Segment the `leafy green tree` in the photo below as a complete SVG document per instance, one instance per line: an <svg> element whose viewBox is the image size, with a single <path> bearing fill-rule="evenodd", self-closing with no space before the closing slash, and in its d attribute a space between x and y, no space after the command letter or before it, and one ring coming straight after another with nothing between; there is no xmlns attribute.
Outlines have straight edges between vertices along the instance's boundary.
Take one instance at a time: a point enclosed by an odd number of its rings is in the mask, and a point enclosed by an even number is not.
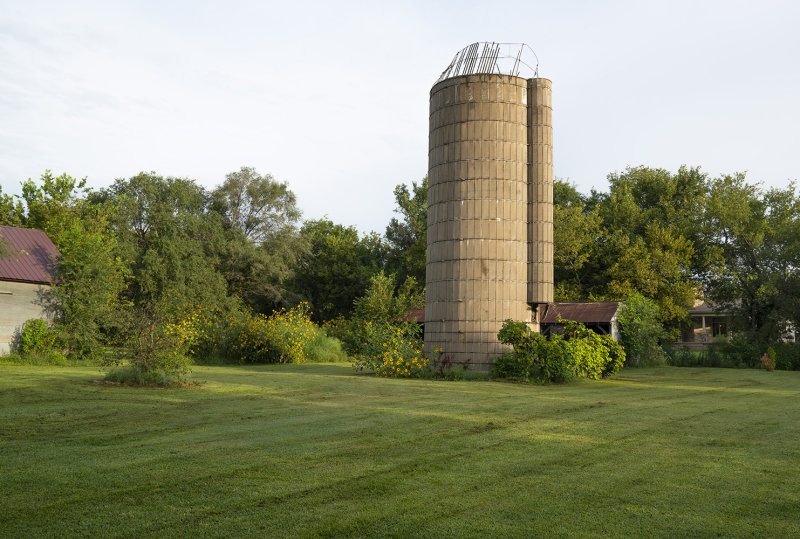
<svg viewBox="0 0 800 539"><path fill-rule="evenodd" d="M575 185L566 180L556 178L554 182L553 191L553 195L554 205L564 208L569 207L575 207L584 209L586 205L585 198L577 189Z"/></svg>
<svg viewBox="0 0 800 539"><path fill-rule="evenodd" d="M582 204L579 200L576 204L564 205L558 204L554 206L554 276L556 285L555 296L556 301L578 301L586 299L590 293L588 289L597 270L595 262L599 254L598 250L605 239L605 234L599 214L596 210L585 213Z"/></svg>
<svg viewBox="0 0 800 539"><path fill-rule="evenodd" d="M365 292L370 282L370 278L383 268L385 259L385 248L379 236L375 233L360 237L356 229L334 223L326 218L306 221L301 229L301 236L309 244L309 252L301 261L291 282L291 288L296 294L310 302L316 320L328 320L340 315L346 315L351 312L354 300Z"/></svg>
<svg viewBox="0 0 800 539"><path fill-rule="evenodd" d="M116 319L120 309L120 294L126 286L127 267L116 254L117 238L110 230L108 216L103 208L98 208L87 204L80 218L73 220L61 230L58 246L61 253L57 268L57 285L50 289L54 319L58 324L60 334L69 354L74 357L82 358L96 356L106 341L105 330L116 325Z"/></svg>
<svg viewBox="0 0 800 539"><path fill-rule="evenodd" d="M47 170L37 182L29 179L22 184L22 203L15 208L17 224L45 231L61 253L58 261L54 260L55 286L48 289L43 299L55 322L60 342L71 357L82 358L98 354L106 340L106 330L112 324L119 305L119 295L125 285L125 264L116 254L117 240L108 222L114 206L101 207L91 203L86 197L85 180L78 180L66 174L57 177Z"/></svg>
<svg viewBox="0 0 800 539"><path fill-rule="evenodd" d="M556 226L556 248L555 259L561 261L561 277L567 280L558 288L563 291L567 285L570 299L619 300L636 291L658 302L661 319L674 334L688 314L696 293L696 280L708 263L704 246L702 258L697 256L696 242L702 231L702 210L707 191L706 177L696 168L681 167L675 175L663 169L637 167L609 175L609 193L592 192L590 197L582 197L584 220L600 229L592 234L586 234L589 229L574 209L570 214L562 208L555 211L555 217L563 221ZM579 266L581 278L576 278L575 270L564 275L564 257ZM588 221L595 214L599 220ZM573 228L576 232L573 239L571 232Z"/></svg>
<svg viewBox="0 0 800 539"><path fill-rule="evenodd" d="M177 296L189 303L215 308L227 305L227 282L219 268L226 245L226 237L221 217L217 212L208 212L209 198L204 189L189 179L162 177L152 173L141 173L127 180L119 179L110 187L100 192L97 199L109 203L113 201L117 204L113 225L119 237L119 250L123 258L129 262L131 275L126 297L138 307L159 305L169 295Z"/></svg>
<svg viewBox="0 0 800 539"><path fill-rule="evenodd" d="M397 207L395 211L401 215L402 219L392 218L386 230L385 236L388 244L387 261L387 267L389 271L397 273L400 279L404 280L408 277L414 277L418 283L425 283L427 238L427 214L428 180L427 175L420 183L412 181L410 190L405 183L395 186L394 193Z"/></svg>
<svg viewBox="0 0 800 539"><path fill-rule="evenodd" d="M224 216L228 226L239 231L250 241L255 244L262 244L294 230L302 214L296 205L296 197L285 182L277 182L270 174L260 175L251 167L242 167L239 171L228 174L224 183L212 192L212 208Z"/></svg>
<svg viewBox="0 0 800 539"><path fill-rule="evenodd" d="M662 322L669 325L674 333L678 332L678 324L688 316L688 310L693 304L696 293L696 286L689 273L689 267L693 250L692 243L681 236L676 236L672 229L665 228L656 223L651 223L646 227L644 236L630 237L618 230L609 244L608 252L612 253L613 261L609 260L609 265L605 274L609 297L625 297L637 291L657 302Z"/></svg>
<svg viewBox="0 0 800 539"><path fill-rule="evenodd" d="M224 183L211 193L211 209L222 216L228 232L228 237L221 260L221 269L228 283L228 293L241 299L258 311L266 312L275 307L295 303L297 298L286 285L299 261L308 251L307 242L300 236L297 226L301 214L296 205L296 197L288 188L287 184L278 182L270 175L259 175L253 168L243 167L238 171L228 174Z"/></svg>
<svg viewBox="0 0 800 539"><path fill-rule="evenodd" d="M689 240L693 249L689 267L692 275L698 276L702 274L708 263L705 247L700 240L703 228L703 211L708 193L708 178L698 167L690 168L682 165L674 175L666 170L641 166L627 169L622 173L609 174L609 193L598 205L605 226L612 230L624 231L627 235L644 237L648 226L654 223L665 229L671 230L672 235Z"/></svg>
<svg viewBox="0 0 800 539"><path fill-rule="evenodd" d="M9 195L2 192L2 188L0 185L0 225L11 226L23 226L23 222L25 215L24 208L18 197Z"/></svg>
<svg viewBox="0 0 800 539"><path fill-rule="evenodd" d="M793 319L792 307L799 293L796 287L800 256L800 201L793 181L785 188L762 189L746 181L745 175L741 173L722 177L713 181L705 213L705 238L714 258L710 274L708 295L737 314L737 329L747 332L754 341L769 342L778 339L786 322Z"/></svg>

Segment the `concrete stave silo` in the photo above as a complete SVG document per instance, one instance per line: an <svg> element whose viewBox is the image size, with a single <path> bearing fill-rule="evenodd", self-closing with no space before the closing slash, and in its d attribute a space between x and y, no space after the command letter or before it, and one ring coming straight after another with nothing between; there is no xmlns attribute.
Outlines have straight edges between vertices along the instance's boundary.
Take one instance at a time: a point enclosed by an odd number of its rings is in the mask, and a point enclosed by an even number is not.
<svg viewBox="0 0 800 539"><path fill-rule="evenodd" d="M425 349L440 363L461 365L480 370L490 370L493 356L501 355L505 349L497 340L496 335L505 319L524 320L534 323L538 305L552 302L552 130L549 80L494 73L470 73L443 78L432 87L430 101L428 236L426 283Z"/></svg>

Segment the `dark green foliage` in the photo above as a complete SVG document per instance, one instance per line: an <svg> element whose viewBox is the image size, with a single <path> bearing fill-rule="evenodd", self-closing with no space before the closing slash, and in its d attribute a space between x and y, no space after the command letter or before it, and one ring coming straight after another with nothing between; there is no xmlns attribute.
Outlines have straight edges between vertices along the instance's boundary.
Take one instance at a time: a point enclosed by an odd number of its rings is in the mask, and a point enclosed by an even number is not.
<svg viewBox="0 0 800 539"><path fill-rule="evenodd" d="M427 236L428 176L418 183L412 181L410 191L406 183L395 186L394 193L397 207L396 212L401 214L402 220L393 217L386 229L386 238L388 245L387 260L386 264L389 272L397 273L401 281L411 277L415 278L418 283L425 283Z"/></svg>
<svg viewBox="0 0 800 539"><path fill-rule="evenodd" d="M143 383L171 383L183 380L189 371L189 362L186 345L174 331L170 331L171 322L166 306L163 302L155 305L132 307L120 313L119 334L119 357L114 359L115 363L123 363L122 367L111 370L110 379L117 379L122 377L131 382L139 381Z"/></svg>
<svg viewBox="0 0 800 539"><path fill-rule="evenodd" d="M35 358L39 359L44 363L58 363L63 361L64 357L57 342L57 334L44 319L28 319L20 329L19 333L13 344L13 350L23 358Z"/></svg>
<svg viewBox="0 0 800 539"><path fill-rule="evenodd" d="M295 196L286 183L277 182L270 174L260 175L252 168L242 167L240 171L228 174L224 183L212 192L210 209L222 216L227 233L227 241L222 254L220 268L228 283L228 294L240 299L259 312L269 312L272 308L297 304L297 296L286 288L286 283L291 278L298 261L307 253L308 245L297 229L300 214Z"/></svg>
<svg viewBox="0 0 800 539"><path fill-rule="evenodd" d="M797 271L800 266L800 199L792 182L785 188L762 189L746 182L744 174L737 174L713 180L705 214L707 224L705 240L714 257L709 276L709 293L715 301L736 314L733 329L746 334L748 339L764 348L771 342L779 340L788 321L797 323L800 289Z"/></svg>
<svg viewBox="0 0 800 539"><path fill-rule="evenodd" d="M618 316L618 323L620 334L620 343L624 349L627 358L626 365L635 367L663 365L666 361L666 355L661 345L668 340L668 335L659 321L659 309L657 303L637 293L635 293L627 297Z"/></svg>
<svg viewBox="0 0 800 539"><path fill-rule="evenodd" d="M306 221L301 230L301 236L309 247L309 251L301 260L290 283L291 291L310 303L316 321L325 321L340 316L345 316L351 313L355 299L364 294L372 277L380 271L384 263L384 245L376 234L360 236L356 228L335 224L328 219Z"/></svg>
<svg viewBox="0 0 800 539"><path fill-rule="evenodd" d="M563 335L553 335L549 338L529 331L525 323L506 320L497 336L501 343L512 345L513 350L496 359L493 375L499 378L506 378L527 381L562 383L577 378L597 379L615 374L622 366L625 360L625 354L621 346L609 336L600 336L576 322L564 320L565 329Z"/></svg>
<svg viewBox="0 0 800 539"><path fill-rule="evenodd" d="M120 292L125 286L126 265L117 254L117 240L110 227L110 220L116 211L113 203L103 206L92 203L86 199L85 180L79 181L66 174L56 177L47 170L37 182L29 180L23 183L24 207L18 203L17 214L18 224L44 230L61 253L60 259L54 261L56 285L49 288L42 299L54 320L61 345L71 359L84 359L96 356L107 342L106 335L108 327L113 325Z"/></svg>
<svg viewBox="0 0 800 539"><path fill-rule="evenodd" d="M744 335L738 334L729 339L722 337L717 338L710 347L704 350L693 351L667 348L670 365L684 367L712 367L757 369L762 367L760 358L766 352L773 362L775 370L800 370L800 344L781 342L774 343L765 349Z"/></svg>
<svg viewBox="0 0 800 539"><path fill-rule="evenodd" d="M118 180L109 188L101 192L98 198L103 201L116 201L118 209L114 219L114 229L119 238L121 256L130 263L131 279L125 295L136 305L152 306L162 301L171 293L181 296L196 304L218 307L228 304L226 280L219 268L227 243L221 216L217 213L208 213L208 194L192 180L177 178L165 178L152 173L142 173L127 180Z"/></svg>
<svg viewBox="0 0 800 539"><path fill-rule="evenodd" d="M780 342L772 345L774 352L774 358L775 368L779 370L800 370L800 343L790 343Z"/></svg>

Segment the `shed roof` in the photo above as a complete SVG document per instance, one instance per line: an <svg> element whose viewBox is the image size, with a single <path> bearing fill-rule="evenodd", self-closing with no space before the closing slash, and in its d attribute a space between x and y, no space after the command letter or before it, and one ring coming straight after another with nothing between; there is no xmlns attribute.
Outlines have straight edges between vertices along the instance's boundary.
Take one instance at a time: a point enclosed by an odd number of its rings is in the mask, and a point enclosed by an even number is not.
<svg viewBox="0 0 800 539"><path fill-rule="evenodd" d="M406 312L405 316L401 317L401 321L408 322L415 322L424 323L425 319L425 308L409 308Z"/></svg>
<svg viewBox="0 0 800 539"><path fill-rule="evenodd" d="M0 257L0 281L11 281L49 284L54 280L53 265L54 260L60 253L45 232L41 230L21 228L8 226L0 226L0 238L6 251L10 252L10 256Z"/></svg>
<svg viewBox="0 0 800 539"><path fill-rule="evenodd" d="M559 324L559 319L576 321L584 324L591 323L610 323L614 318L619 307L619 302L587 302L583 303L549 303L541 324Z"/></svg>

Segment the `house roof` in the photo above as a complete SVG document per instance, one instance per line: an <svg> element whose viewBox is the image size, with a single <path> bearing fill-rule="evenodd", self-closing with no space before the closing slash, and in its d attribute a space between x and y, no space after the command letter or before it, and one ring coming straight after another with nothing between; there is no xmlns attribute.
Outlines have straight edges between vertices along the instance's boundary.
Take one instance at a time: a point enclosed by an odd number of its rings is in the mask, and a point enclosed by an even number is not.
<svg viewBox="0 0 800 539"><path fill-rule="evenodd" d="M615 318L619 306L619 302L587 302L583 303L549 303L541 324L559 324L559 319L576 321L585 324L590 323L609 323Z"/></svg>
<svg viewBox="0 0 800 539"><path fill-rule="evenodd" d="M689 314L697 316L706 315L710 315L727 316L729 313L729 309L716 304L714 302L707 300L695 302L695 306L689 309ZM736 304L742 302L739 300Z"/></svg>
<svg viewBox="0 0 800 539"><path fill-rule="evenodd" d="M0 281L11 281L49 284L54 280L53 265L54 258L60 256L59 252L45 232L41 230L21 228L8 226L0 226L0 239L3 243L3 248L8 252L9 256L0 257Z"/></svg>

